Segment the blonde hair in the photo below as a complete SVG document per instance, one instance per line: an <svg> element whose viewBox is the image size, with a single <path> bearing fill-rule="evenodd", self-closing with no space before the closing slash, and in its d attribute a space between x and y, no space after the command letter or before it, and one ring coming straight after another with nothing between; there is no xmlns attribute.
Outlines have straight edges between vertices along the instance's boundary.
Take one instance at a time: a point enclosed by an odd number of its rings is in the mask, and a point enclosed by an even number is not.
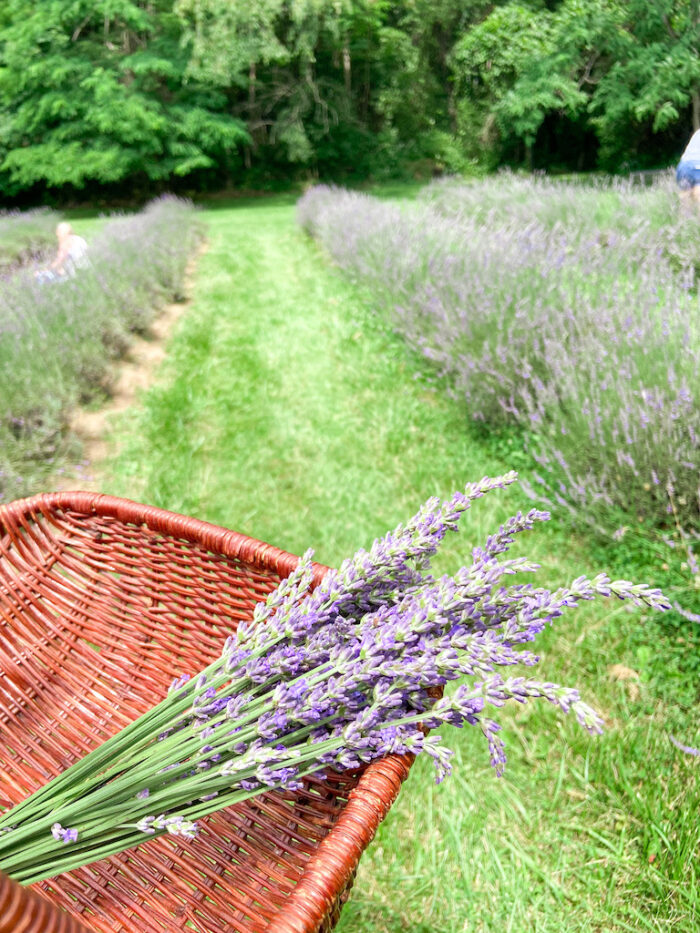
<svg viewBox="0 0 700 933"><path fill-rule="evenodd" d="M56 228L56 235L60 241L73 233L73 228L69 222L64 221L59 223Z"/></svg>

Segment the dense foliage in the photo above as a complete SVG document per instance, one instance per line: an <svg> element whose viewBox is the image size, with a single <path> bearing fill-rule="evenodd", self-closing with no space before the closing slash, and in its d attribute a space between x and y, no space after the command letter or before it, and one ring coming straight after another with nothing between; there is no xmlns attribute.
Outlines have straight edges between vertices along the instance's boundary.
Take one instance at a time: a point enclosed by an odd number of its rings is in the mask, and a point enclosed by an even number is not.
<svg viewBox="0 0 700 933"><path fill-rule="evenodd" d="M58 189L62 194L133 193L176 182L191 189L236 184L259 185L292 175L342 177L486 168L505 163L529 167L614 170L664 166L676 161L693 127L700 126L700 13L689 0L495 0L403 0L258 0L250 5L218 0L52 0L7 0L0 10L0 194L36 199Z"/></svg>
<svg viewBox="0 0 700 933"><path fill-rule="evenodd" d="M99 2L51 0L41 4L20 0L10 0L0 12L0 110L3 119L0 134L0 185L8 196L31 187L83 189L92 185L109 185L129 178L133 186L145 187L169 179L225 168L227 156L246 136L243 125L228 114L225 94L185 77L189 57L181 45L181 29L170 2L145 3L105 0Z"/></svg>
<svg viewBox="0 0 700 933"><path fill-rule="evenodd" d="M448 377L452 392L467 402L470 417L494 427L515 422L539 468L529 476L533 495L550 506L584 518L609 534L642 522L683 540L692 574L699 574L691 543L699 536L698 465L700 461L700 334L697 321L697 217L679 214L667 181L645 190L622 185L606 189L504 177L469 185L442 181L426 188L420 204L398 206L363 195L321 186L308 192L299 204L300 220L324 245L338 262L371 288L376 305L388 309L395 327Z"/></svg>
<svg viewBox="0 0 700 933"><path fill-rule="evenodd" d="M130 332L145 330L158 303L179 297L186 262L200 231L195 214L188 202L164 197L138 215L119 217L107 222L88 247L88 265L66 280L41 284L29 267L2 280L3 299L0 314L0 502L24 495L36 488L36 472L51 468L62 449L68 408L95 395L105 383L110 360L128 347ZM15 223L24 223L20 214Z"/></svg>

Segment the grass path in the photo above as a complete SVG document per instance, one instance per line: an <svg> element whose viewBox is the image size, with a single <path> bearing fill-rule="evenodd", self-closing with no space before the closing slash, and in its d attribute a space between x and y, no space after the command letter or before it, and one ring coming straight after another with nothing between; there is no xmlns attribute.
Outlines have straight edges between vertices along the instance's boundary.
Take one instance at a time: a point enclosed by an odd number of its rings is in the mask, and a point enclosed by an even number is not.
<svg viewBox="0 0 700 933"><path fill-rule="evenodd" d="M119 422L114 435L119 451L103 489L219 523L298 553L312 545L319 560L332 565L410 515L431 494L447 495L467 482L508 468L469 433L465 412L439 392L401 345L373 316L365 298L296 229L291 202L281 199L207 211L210 246L200 262L192 307L181 322L157 382L138 407ZM497 781L488 765L485 744L475 729L449 737L456 752L455 775L436 789L428 764L418 761L401 796L362 862L356 887L341 919L340 933L418 933L562 931L692 930L696 925L697 761L679 756L667 741L667 712L644 684L611 676L611 664L634 674L635 652L644 646L644 618L602 603L570 617L543 640L543 676L580 685L585 698L595 701L609 722L605 737L592 741L549 709L517 709L507 715L506 741L510 756L506 777ZM523 550L543 563L540 582L557 585L591 569L579 544L555 528L542 528L528 539ZM530 506L518 489L479 502L445 552L444 566L455 570L477 543L513 510ZM679 726L692 727L690 714Z"/></svg>
<svg viewBox="0 0 700 933"><path fill-rule="evenodd" d="M264 205L208 213L210 247L200 261L195 302L172 345L159 387L149 395L145 412L128 437L111 488L146 497L149 502L219 522L297 552L314 545L319 560L332 564L414 511L429 494L446 494L489 471L507 468L475 450L464 430L464 415L417 375L401 344L384 333L339 271L323 267L317 248L298 233L289 204Z"/></svg>

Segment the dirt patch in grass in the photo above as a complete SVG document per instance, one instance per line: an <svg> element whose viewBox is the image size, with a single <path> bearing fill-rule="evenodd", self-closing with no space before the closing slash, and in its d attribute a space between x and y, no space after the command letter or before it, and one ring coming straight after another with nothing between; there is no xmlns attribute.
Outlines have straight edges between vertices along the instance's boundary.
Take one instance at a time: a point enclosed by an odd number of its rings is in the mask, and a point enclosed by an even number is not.
<svg viewBox="0 0 700 933"><path fill-rule="evenodd" d="M110 399L97 409L77 408L69 418L69 429L79 442L81 453L79 462L65 465L51 480L47 488L58 491L73 490L102 491L104 467L110 455L109 426L112 417L123 412L136 402L140 393L149 387L160 364L165 359L167 342L176 324L190 306L192 286L196 264L208 247L205 242L191 258L187 267L183 287L185 300L165 305L153 322L147 336L135 336L124 358L115 365L110 381Z"/></svg>

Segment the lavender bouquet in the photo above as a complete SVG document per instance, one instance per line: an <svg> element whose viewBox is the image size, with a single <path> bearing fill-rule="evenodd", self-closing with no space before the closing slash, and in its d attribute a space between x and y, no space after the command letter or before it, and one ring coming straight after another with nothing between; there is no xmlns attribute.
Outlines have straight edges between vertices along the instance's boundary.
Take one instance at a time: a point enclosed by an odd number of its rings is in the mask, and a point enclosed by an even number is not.
<svg viewBox="0 0 700 933"><path fill-rule="evenodd" d="M515 482L516 473L471 484L445 502L430 498L409 522L357 553L312 590L311 551L301 558L296 569L223 644L221 656L204 670L175 679L166 699L0 818L0 868L23 883L32 883L112 855L164 832L194 840L199 818L273 788L297 789L306 775L333 769L351 769L390 753L425 753L433 758L438 782L450 771L450 753L435 730L445 726L478 726L486 737L493 766L500 775L505 763L504 747L491 712L510 700L542 698L574 716L591 733L601 731L601 719L576 690L523 676L505 676L501 669L534 666L539 659L526 647L547 624L583 600L612 595L657 609L669 608L659 590L600 575L591 580L581 577L554 593L527 583L505 584L506 577L538 568L525 558L503 558L516 535L549 517L536 510L513 516L472 553L472 562L452 576L433 577L430 563L447 531L456 530L461 515L486 492Z"/></svg>

